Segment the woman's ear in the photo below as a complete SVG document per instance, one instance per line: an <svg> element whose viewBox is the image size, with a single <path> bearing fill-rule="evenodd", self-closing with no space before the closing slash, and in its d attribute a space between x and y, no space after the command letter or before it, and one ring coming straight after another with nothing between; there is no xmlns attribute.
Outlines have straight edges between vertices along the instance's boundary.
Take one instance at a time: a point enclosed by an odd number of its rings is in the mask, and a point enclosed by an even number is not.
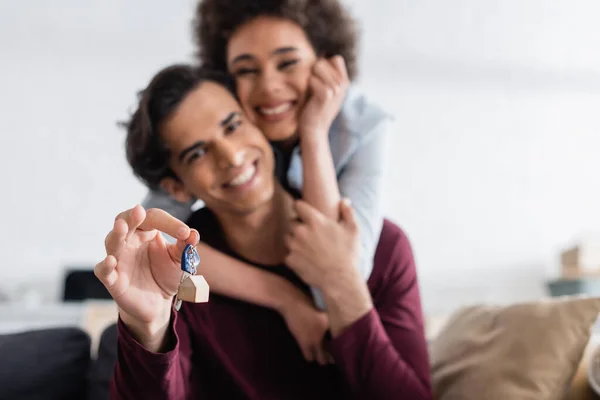
<svg viewBox="0 0 600 400"><path fill-rule="evenodd" d="M163 178L160 183L161 188L167 192L173 198L181 203L185 203L190 202L193 198L192 194L187 191L184 186L183 183L176 179L169 177L167 178Z"/></svg>

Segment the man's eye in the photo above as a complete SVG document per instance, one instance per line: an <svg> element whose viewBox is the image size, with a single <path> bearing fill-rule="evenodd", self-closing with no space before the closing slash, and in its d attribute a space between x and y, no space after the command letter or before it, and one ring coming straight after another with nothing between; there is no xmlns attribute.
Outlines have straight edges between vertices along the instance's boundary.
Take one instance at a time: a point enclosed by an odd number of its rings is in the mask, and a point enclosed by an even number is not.
<svg viewBox="0 0 600 400"><path fill-rule="evenodd" d="M196 149L193 153L191 153L187 160L187 164L189 164L198 159L204 156L206 152L205 149L199 148L200 149Z"/></svg>
<svg viewBox="0 0 600 400"><path fill-rule="evenodd" d="M241 124L241 120L239 120L231 123L225 128L225 132L228 134L233 133Z"/></svg>
<svg viewBox="0 0 600 400"><path fill-rule="evenodd" d="M242 76L256 73L259 71L255 68L240 68L233 74L236 76Z"/></svg>

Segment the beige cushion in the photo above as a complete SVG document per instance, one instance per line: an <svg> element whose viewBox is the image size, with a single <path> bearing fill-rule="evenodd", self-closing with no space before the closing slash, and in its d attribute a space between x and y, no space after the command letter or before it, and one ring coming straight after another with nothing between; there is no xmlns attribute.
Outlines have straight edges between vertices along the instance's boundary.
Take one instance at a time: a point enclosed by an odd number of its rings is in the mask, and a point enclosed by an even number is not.
<svg viewBox="0 0 600 400"><path fill-rule="evenodd" d="M600 311L600 298L566 297L508 306L480 306L465 308L451 317L430 347L432 376L436 400L490 400L523 399L548 400L563 399L578 366L590 337L591 328Z"/></svg>

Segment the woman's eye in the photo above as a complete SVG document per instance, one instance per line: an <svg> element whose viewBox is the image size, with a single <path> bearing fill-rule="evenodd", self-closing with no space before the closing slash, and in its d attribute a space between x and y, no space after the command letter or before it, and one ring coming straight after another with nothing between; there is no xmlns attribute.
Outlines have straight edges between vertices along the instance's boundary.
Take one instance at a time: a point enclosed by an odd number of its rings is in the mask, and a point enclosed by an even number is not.
<svg viewBox="0 0 600 400"><path fill-rule="evenodd" d="M279 69L285 69L298 63L300 61L297 59L293 59L295 60L288 60L283 62L279 64Z"/></svg>

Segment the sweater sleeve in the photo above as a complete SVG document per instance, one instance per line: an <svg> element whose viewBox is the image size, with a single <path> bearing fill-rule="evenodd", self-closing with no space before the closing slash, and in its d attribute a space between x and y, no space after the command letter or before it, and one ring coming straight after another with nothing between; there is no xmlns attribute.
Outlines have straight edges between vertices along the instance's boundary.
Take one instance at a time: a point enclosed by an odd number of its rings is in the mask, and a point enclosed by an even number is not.
<svg viewBox="0 0 600 400"><path fill-rule="evenodd" d="M192 352L190 336L184 317L179 313L173 312L168 333L171 337L170 346L162 353L153 353L144 348L132 335L120 318L117 324L118 333L117 352L117 359L110 388L110 398L114 400L137 399L161 399L176 400L190 398L193 392L191 376L191 356Z"/></svg>
<svg viewBox="0 0 600 400"><path fill-rule="evenodd" d="M388 268L379 282L386 286L381 290L380 296L374 298L375 307L334 339L331 344L331 351L336 363L345 376L356 398L383 399L432 399L428 351L425 337L417 275L410 245L405 235L401 232L396 237L395 244L387 261L382 257L376 257L375 262L388 263ZM389 235L381 241L391 241Z"/></svg>
<svg viewBox="0 0 600 400"><path fill-rule="evenodd" d="M382 209L385 160L387 139L393 126L391 119L384 119L378 123L360 144L356 151L351 156L339 175L338 183L341 196L351 199L359 230L360 250L359 270L365 281L369 279L373 266L373 258L383 224L383 213Z"/></svg>

